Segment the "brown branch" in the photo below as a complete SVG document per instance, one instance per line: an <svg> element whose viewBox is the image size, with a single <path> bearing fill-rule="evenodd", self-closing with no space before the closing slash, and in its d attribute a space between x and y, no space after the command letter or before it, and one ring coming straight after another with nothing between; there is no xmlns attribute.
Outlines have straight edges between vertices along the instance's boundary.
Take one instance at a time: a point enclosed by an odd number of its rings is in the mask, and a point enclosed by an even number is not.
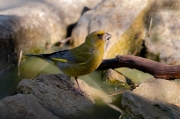
<svg viewBox="0 0 180 119"><path fill-rule="evenodd" d="M161 78L169 80L171 80L175 79L180 78L180 65L174 66L165 65L158 62L153 61L148 59L143 58L131 55L127 55L125 56L118 56L117 58L104 60L103 61L98 68L100 70L102 70L112 68L118 68L123 67L134 68L144 72L148 73L152 75L156 78Z"/></svg>

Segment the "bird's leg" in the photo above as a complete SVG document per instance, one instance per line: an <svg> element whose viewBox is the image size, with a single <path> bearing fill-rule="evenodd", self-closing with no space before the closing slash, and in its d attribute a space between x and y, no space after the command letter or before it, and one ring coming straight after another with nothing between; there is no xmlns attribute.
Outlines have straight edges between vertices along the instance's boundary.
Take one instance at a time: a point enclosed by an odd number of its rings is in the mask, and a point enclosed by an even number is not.
<svg viewBox="0 0 180 119"><path fill-rule="evenodd" d="M77 78L79 77L74 77L78 86L79 90L80 88Z"/></svg>
<svg viewBox="0 0 180 119"><path fill-rule="evenodd" d="M77 88L78 93L81 93L79 94L84 95L84 93L81 89L80 87L77 79L79 77L74 77L78 86L78 90Z"/></svg>

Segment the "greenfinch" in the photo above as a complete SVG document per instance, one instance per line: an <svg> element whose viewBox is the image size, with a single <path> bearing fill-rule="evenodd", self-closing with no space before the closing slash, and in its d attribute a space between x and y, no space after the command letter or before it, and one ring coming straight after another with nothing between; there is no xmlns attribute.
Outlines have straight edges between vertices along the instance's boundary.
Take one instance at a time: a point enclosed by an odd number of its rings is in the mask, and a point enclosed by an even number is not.
<svg viewBox="0 0 180 119"><path fill-rule="evenodd" d="M102 30L98 30L100 31L95 31L89 34L86 38L84 43L79 46L69 50L66 50L55 52L48 54L40 54L38 55L28 54L25 56L31 56L40 58L56 66L64 73L70 76L74 76L78 86L79 89L79 85L77 80L78 76L80 76L88 74L95 70L99 66L103 59L103 55L104 53L106 40L109 40L112 36L108 33Z"/></svg>

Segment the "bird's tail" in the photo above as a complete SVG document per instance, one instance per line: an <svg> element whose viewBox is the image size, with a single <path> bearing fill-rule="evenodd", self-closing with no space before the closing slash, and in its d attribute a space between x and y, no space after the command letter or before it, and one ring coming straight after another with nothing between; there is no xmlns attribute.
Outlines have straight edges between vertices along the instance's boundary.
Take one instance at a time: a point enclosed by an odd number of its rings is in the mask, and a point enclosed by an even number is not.
<svg viewBox="0 0 180 119"><path fill-rule="evenodd" d="M42 58L42 56L40 55L28 54L27 54L24 56L33 57Z"/></svg>
<svg viewBox="0 0 180 119"><path fill-rule="evenodd" d="M24 56L33 57L40 58L52 64L54 64L54 61L53 63L49 55L47 54L41 54L37 55L33 54L27 54Z"/></svg>

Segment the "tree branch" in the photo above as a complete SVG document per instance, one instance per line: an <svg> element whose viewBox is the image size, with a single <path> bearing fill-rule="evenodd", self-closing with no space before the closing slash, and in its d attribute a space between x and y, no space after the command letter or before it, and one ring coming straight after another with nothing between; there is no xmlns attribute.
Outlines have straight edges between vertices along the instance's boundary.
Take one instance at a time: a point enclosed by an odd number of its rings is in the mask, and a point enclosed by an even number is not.
<svg viewBox="0 0 180 119"><path fill-rule="evenodd" d="M116 56L118 57L113 59L109 59L103 60L103 61L98 68L99 70L103 70L111 68L118 68L123 67L134 68L144 72L148 73L152 75L156 78L161 78L169 80L173 80L174 79L180 78L180 65L174 66L165 65L158 62L153 61L148 59L143 58L131 55L126 55L124 56Z"/></svg>

